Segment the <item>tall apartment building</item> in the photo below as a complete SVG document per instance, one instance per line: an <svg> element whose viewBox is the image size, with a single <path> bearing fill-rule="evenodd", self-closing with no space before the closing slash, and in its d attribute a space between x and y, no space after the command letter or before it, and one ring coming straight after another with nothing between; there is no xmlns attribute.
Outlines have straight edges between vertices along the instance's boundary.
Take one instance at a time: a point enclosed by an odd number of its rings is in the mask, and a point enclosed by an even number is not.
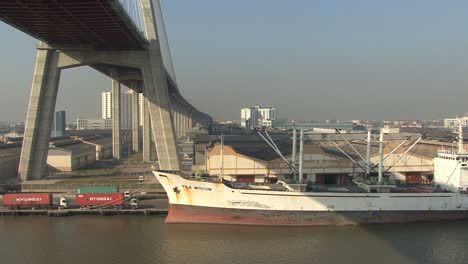
<svg viewBox="0 0 468 264"><path fill-rule="evenodd" d="M144 101L143 93L139 93L138 101L139 103L139 126L143 126L144 118L144 114L143 116L144 112L143 114L144 109L143 105Z"/></svg>
<svg viewBox="0 0 468 264"><path fill-rule="evenodd" d="M53 136L56 137L58 137L65 136L66 122L66 112L64 111L59 111L55 113L55 121L54 132Z"/></svg>
<svg viewBox="0 0 468 264"><path fill-rule="evenodd" d="M121 100L120 98L121 104L120 108L121 110L121 129L132 129L132 91L128 91L121 94ZM102 119L112 119L112 91L107 91L102 93ZM142 123L142 106L142 95L140 92L139 97L139 116L140 126Z"/></svg>
<svg viewBox="0 0 468 264"><path fill-rule="evenodd" d="M111 119L112 117L112 92L110 91L105 91L107 92L102 92L102 119Z"/></svg>
<svg viewBox="0 0 468 264"><path fill-rule="evenodd" d="M271 127L272 121L277 120L277 109L270 107L262 107L256 104L255 107L245 107L241 109L241 126L249 128L263 126L267 127Z"/></svg>

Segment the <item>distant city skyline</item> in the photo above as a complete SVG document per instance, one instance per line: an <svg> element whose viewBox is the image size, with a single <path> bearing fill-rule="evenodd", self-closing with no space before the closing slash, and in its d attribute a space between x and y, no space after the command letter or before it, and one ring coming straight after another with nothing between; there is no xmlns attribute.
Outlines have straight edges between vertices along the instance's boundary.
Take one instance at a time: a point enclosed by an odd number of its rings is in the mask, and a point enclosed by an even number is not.
<svg viewBox="0 0 468 264"><path fill-rule="evenodd" d="M468 35L464 26L468 24L468 3L457 1L418 0L409 2L402 0L387 2L366 0L350 1L297 1L261 0L253 2L245 0L231 1L200 0L195 2L161 0L178 82L182 95L200 110L209 114L218 120L239 120L239 110L242 106L258 104L271 106L280 110L279 118L310 120L335 119L339 120L362 119L378 120L439 119L468 113L466 101L468 94ZM2 38L0 53L0 120L25 121L36 54L36 40L1 22L0 31ZM63 71L56 111L66 110L68 120L101 115L100 93L111 88L111 80L88 67Z"/></svg>

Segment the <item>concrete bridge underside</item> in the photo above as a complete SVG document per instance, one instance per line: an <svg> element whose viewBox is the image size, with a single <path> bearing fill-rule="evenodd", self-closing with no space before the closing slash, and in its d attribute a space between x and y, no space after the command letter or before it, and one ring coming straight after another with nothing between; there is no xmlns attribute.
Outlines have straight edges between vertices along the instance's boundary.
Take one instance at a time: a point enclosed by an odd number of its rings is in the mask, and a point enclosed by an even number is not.
<svg viewBox="0 0 468 264"><path fill-rule="evenodd" d="M71 47L92 48L98 50L145 50L147 40L144 35L140 32L118 0L2 0L0 3L0 19L4 22L26 33L39 40L47 43L56 47Z"/></svg>
<svg viewBox="0 0 468 264"><path fill-rule="evenodd" d="M44 42L39 43L28 110L19 170L21 180L32 180L41 178L46 165L49 146L50 132L52 127L61 71L65 69L82 66L90 66L112 78L113 104L113 136L114 158L120 158L120 87L122 83L136 92L142 92L144 97L143 152L144 160L149 161L151 136L155 146L160 169L180 171L180 162L177 149L177 138L182 136L186 131L197 124L202 126L209 125L211 118L197 110L181 96L174 81L170 78L164 67L158 35L152 0L141 0L141 6L145 31L143 36L139 36L132 23L111 0L93 0L77 1L71 0L49 1L54 10L44 10L44 1L37 6L38 1L30 0L22 0L12 1L8 0L0 2L0 19ZM86 4L93 5L98 2L100 10L108 14L107 19L114 20L114 33L101 35L91 28L93 22L84 26L80 13L86 16L82 11ZM58 19L57 12L65 12L62 26L48 30L43 29L58 23L51 18ZM133 122L134 148L138 148L138 122ZM74 10L76 3L82 4L80 12ZM75 23L76 28L72 30L70 24ZM134 119L138 111L134 109L133 114ZM123 39L115 39L120 33ZM137 93L134 93L134 103L137 99ZM35 26L38 20L42 26ZM67 42L62 39L68 37ZM29 14L32 18L28 19Z"/></svg>

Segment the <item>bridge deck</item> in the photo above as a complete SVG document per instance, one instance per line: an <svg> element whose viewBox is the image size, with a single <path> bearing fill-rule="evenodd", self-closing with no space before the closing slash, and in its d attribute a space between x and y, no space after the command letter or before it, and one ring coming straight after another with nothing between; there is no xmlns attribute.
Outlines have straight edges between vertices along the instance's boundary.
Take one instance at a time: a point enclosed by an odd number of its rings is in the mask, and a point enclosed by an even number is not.
<svg viewBox="0 0 468 264"><path fill-rule="evenodd" d="M28 34L53 46L60 47L89 47L97 49L109 50L132 49L143 49L146 42L145 38L132 21L118 1L114 0L2 0L0 3L0 20L17 28Z"/></svg>

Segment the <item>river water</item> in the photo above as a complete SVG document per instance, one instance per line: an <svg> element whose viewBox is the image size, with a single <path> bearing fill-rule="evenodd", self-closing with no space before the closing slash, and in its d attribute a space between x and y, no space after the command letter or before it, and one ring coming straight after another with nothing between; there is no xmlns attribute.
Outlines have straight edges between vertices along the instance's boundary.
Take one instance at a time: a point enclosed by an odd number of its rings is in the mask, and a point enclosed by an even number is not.
<svg viewBox="0 0 468 264"><path fill-rule="evenodd" d="M257 263L442 263L468 263L468 221L456 222L363 226L331 227L267 227L249 226L164 224L164 216L84 216L52 218L52 217L30 216L26 217L0 217L0 263L69 264L88 264L171 263L212 263L223 264L240 263L244 264Z"/></svg>

